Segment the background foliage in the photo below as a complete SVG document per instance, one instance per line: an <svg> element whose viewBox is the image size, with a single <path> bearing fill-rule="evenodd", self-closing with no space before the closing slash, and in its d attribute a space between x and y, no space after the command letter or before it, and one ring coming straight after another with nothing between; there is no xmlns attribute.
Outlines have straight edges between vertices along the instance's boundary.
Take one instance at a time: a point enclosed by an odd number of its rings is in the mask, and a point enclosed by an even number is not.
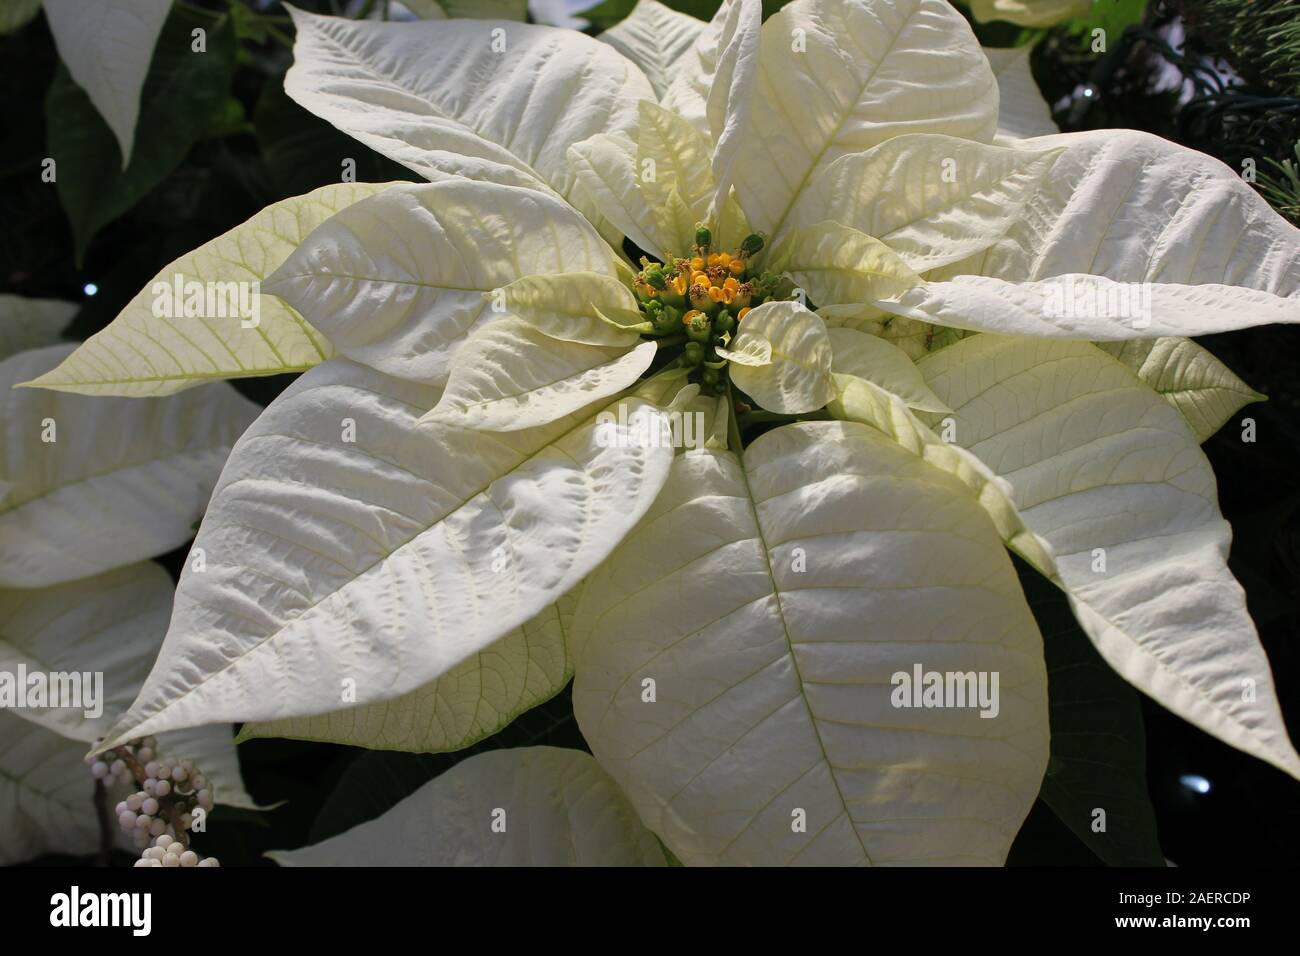
<svg viewBox="0 0 1300 956"><path fill-rule="evenodd" d="M347 159L361 182L415 178L309 114L284 95L281 80L291 61L291 24L277 3L257 10L236 0L196 0L174 6L145 84L133 158L124 171L113 135L59 61L42 16L0 38L0 292L80 302L69 336L82 339L101 329L168 262L253 215L267 204L339 180ZM1300 782L1195 730L1137 693L1100 661L1057 592L1032 575L1021 574L1046 642L1053 732L1052 757L1039 799L1011 853L1011 864L1281 863L1280 851L1300 844ZM1065 131L1120 126L1146 129L1217 156L1237 169L1250 158L1259 170L1258 188L1278 210L1300 224L1300 2L1287 0L1095 0L1091 16L1045 31L996 22L975 26L985 46L1035 44L1033 72ZM1258 442L1244 443L1236 420L1205 445L1219 479L1222 510L1237 532L1230 567L1244 585L1295 738L1300 728L1300 486L1300 329L1267 327L1214 337L1204 344L1271 401L1240 413L1257 421ZM286 740L254 740L239 746L248 789L261 803L288 802L264 814L226 809L215 815L203 846L227 865L264 863L262 852L321 840L371 818L459 760L485 749L543 744L583 747L566 691L479 745L454 754L413 755ZM594 34L627 16L635 0L606 0L585 13ZM236 380L239 390L265 404L288 382L283 378ZM196 25L208 30L206 57L177 56ZM718 0L667 0L668 5L706 20ZM503 0L457 0L455 13L491 13ZM1108 832L1095 834L1088 824L1093 806L1108 808ZM41 182L41 162L57 159L57 184ZM299 0L301 7L336 14L333 0ZM182 548L162 560L175 576L187 551ZM1208 793L1187 784L1194 776L1210 781ZM1096 49L1095 29L1105 30L1105 50ZM780 0L764 0L765 15L780 7Z"/></svg>

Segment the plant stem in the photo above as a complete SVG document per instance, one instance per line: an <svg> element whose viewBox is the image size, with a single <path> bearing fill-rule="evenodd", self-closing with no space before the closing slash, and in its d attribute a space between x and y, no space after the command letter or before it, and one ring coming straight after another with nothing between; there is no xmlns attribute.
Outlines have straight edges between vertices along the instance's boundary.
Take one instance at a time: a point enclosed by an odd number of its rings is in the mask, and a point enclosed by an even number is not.
<svg viewBox="0 0 1300 956"><path fill-rule="evenodd" d="M109 867L113 843L113 823L110 819L107 801L107 791L102 780L96 779L93 797L100 837L99 862L101 866Z"/></svg>

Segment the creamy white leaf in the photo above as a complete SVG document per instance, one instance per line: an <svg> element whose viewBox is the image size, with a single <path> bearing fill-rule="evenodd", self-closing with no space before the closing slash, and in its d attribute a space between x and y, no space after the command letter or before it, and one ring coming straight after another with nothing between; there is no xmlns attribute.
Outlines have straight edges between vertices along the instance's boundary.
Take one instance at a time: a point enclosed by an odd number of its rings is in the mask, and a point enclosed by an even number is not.
<svg viewBox="0 0 1300 956"><path fill-rule="evenodd" d="M1060 151L1001 147L935 134L899 135L865 152L843 156L814 177L790 213L791 228L806 227L830 219L886 243L911 268L921 273L963 260L994 244L1021 216L1026 203L1038 193Z"/></svg>
<svg viewBox="0 0 1300 956"><path fill-rule="evenodd" d="M1030 66L1031 45L1009 48L983 48L984 52L997 79L999 94L998 131L995 141L1002 145L1012 145L1021 138L1056 134L1058 129L1052 118L1051 111L1035 81Z"/></svg>
<svg viewBox="0 0 1300 956"><path fill-rule="evenodd" d="M71 357L33 383L43 387L86 394L138 396L171 394L211 379L267 375L304 370L333 355L333 346L295 311L274 297L260 295L260 285L315 228L346 206L386 189L390 184L345 183L327 186L268 206L247 221L170 263L146 285L108 326L88 339ZM240 316L241 303L258 310L252 316ZM187 317L186 302L196 305ZM196 287L201 298L190 299ZM199 284L186 292L187 283Z"/></svg>
<svg viewBox="0 0 1300 956"><path fill-rule="evenodd" d="M343 210L315 229L263 285L266 290L286 300L327 335L340 354L392 375L439 385L445 382L453 355L471 329L493 317L484 295L525 275L588 271L616 277L615 255L582 215L558 197L527 188L453 178L427 184L395 186Z"/></svg>
<svg viewBox="0 0 1300 956"><path fill-rule="evenodd" d="M380 23L316 16L290 7L297 30L294 65L285 77L285 90L297 103L366 145L422 174L427 170L427 154L434 149L457 152L532 171L563 195L574 183L564 156L569 146L596 134L634 128L637 101L655 96L642 71L613 48L574 31L521 23L473 20Z"/></svg>
<svg viewBox="0 0 1300 956"><path fill-rule="evenodd" d="M830 220L790 230L772 251L769 266L772 271L787 273L813 302L824 309L847 305L856 308L888 297L892 308L893 298L921 282L921 278L887 245L863 232Z"/></svg>
<svg viewBox="0 0 1300 956"><path fill-rule="evenodd" d="M1056 569L1050 546L1028 528L1011 499L1012 487L996 475L974 454L937 433L898 397L870 381L853 375L835 374L833 378L837 395L827 408L835 418L866 424L887 436L904 449L959 480L978 501L989 516L1003 541L1044 575L1056 581ZM952 419L946 416L939 424L946 430Z"/></svg>
<svg viewBox="0 0 1300 956"><path fill-rule="evenodd" d="M1266 658L1246 608L1244 594L1226 566L1232 530L1219 514L1213 471L1183 417L1117 361L1089 343L982 336L967 338L918 363L935 393L954 409L955 441L974 453L1011 486L1014 502L1027 525L1054 549L1056 567L1081 625L1106 660L1127 679L1171 711L1230 744L1300 777L1300 762L1287 737Z"/></svg>
<svg viewBox="0 0 1300 956"><path fill-rule="evenodd" d="M745 144L753 112L758 71L762 17L761 0L734 0L726 7L720 26L717 57L706 101L706 115L714 147L711 163L714 181L714 189L708 219L717 220L723 213Z"/></svg>
<svg viewBox="0 0 1300 956"><path fill-rule="evenodd" d="M676 11L655 0L639 0L630 15L599 35L597 39L611 45L640 68L649 81L657 97L664 95L675 72L674 67L690 49L706 25L691 16Z"/></svg>
<svg viewBox="0 0 1300 956"><path fill-rule="evenodd" d="M99 683L81 681L82 699L73 706L46 709L6 708L0 714L0 824L7 836L0 846L0 860L6 859L4 844L15 842L20 849L11 861L49 851L85 855L99 851L98 825L92 802L93 783L84 756L88 748L129 705L153 662L165 634L172 601L172 580L159 564L142 562L71 583L44 588L0 589L0 670L13 674L22 665L29 674L100 674ZM159 736L158 753L192 761L206 775L217 806L258 807L244 789L230 726L215 725ZM109 790L109 806L137 787L116 787Z"/></svg>
<svg viewBox="0 0 1300 956"><path fill-rule="evenodd" d="M1212 157L1146 133L1130 130L1102 130L1042 137L1023 141L1021 148L1065 148L1039 192L1025 207L1022 217L995 246L966 263L963 271L1015 281L1044 279L1071 273L1090 273L1122 282L1234 285L1289 297L1300 293L1300 232L1275 212L1261 196L1234 171Z"/></svg>
<svg viewBox="0 0 1300 956"><path fill-rule="evenodd" d="M714 183L710 160L711 146L708 137L698 131L680 116L654 103L643 101L640 105L640 125L637 136L637 183L655 226L655 236L660 245L679 255L688 254L694 242L696 222L710 220L714 194ZM681 201L675 201L674 192Z"/></svg>
<svg viewBox="0 0 1300 956"><path fill-rule="evenodd" d="M675 74L662 98L663 105L689 121L704 134L711 134L707 110L707 102L717 69L724 28L731 11L741 0L724 0L712 19L701 31L694 42L677 63Z"/></svg>
<svg viewBox="0 0 1300 956"><path fill-rule="evenodd" d="M831 380L832 349L825 325L815 313L794 302L772 301L754 308L742 320L730 345L730 352L754 355L767 353L771 360L761 364L739 362L731 367L731 380L767 410L787 414L799 414L820 408L835 396Z"/></svg>
<svg viewBox="0 0 1300 956"><path fill-rule="evenodd" d="M514 431L546 424L632 385L649 366L657 353L657 345L649 340L634 347L594 345L553 339L525 319L508 316L487 324L468 337L453 361L447 384L438 404L422 418L421 422L493 431Z"/></svg>
<svg viewBox="0 0 1300 956"><path fill-rule="evenodd" d="M625 134L598 134L569 148L567 156L578 185L594 206L615 228L646 252L665 262L671 251L671 240L660 235L657 212L652 211L639 186L637 164L638 144Z"/></svg>
<svg viewBox="0 0 1300 956"><path fill-rule="evenodd" d="M171 550L191 537L193 523L202 514L224 461L236 439L256 416L259 409L223 381L155 400L94 398L40 389L12 387L54 367L77 346L69 344L24 352L0 362L0 403L6 426L0 449L0 484L7 492L0 499L0 587L36 587L60 583L95 574Z"/></svg>
<svg viewBox="0 0 1300 956"><path fill-rule="evenodd" d="M550 275L533 275L516 280L500 290L500 310L523 319L552 338L592 345L629 347L638 343L639 333L629 328L644 321L635 296L621 281L595 273L565 273Z"/></svg>
<svg viewBox="0 0 1300 956"><path fill-rule="evenodd" d="M532 619L426 685L393 700L344 709L317 716L244 724L238 740L275 737L322 741L374 749L432 753L460 750L497 732L523 712L557 694L573 675L565 649L565 631L570 625L576 601L570 593Z"/></svg>
<svg viewBox="0 0 1300 956"><path fill-rule="evenodd" d="M0 295L0 360L21 351L52 345L60 341L61 334L67 327L80 307L75 303L52 299L27 298L14 295Z"/></svg>
<svg viewBox="0 0 1300 956"><path fill-rule="evenodd" d="M93 804L94 782L83 760L87 745L66 738L28 722L6 709L0 709L0 821L5 837L0 843L0 866L21 863L49 853L89 855L99 851L99 832L96 811Z"/></svg>
<svg viewBox="0 0 1300 956"><path fill-rule="evenodd" d="M934 132L983 141L992 140L996 127L998 92L995 78L966 20L944 0L796 0L771 17L763 26L752 118L737 164L735 187L750 225L780 240L793 206L815 175L845 154L861 152L902 133Z"/></svg>
<svg viewBox="0 0 1300 956"><path fill-rule="evenodd" d="M909 407L922 411L945 412L950 410L932 392L914 363L902 350L877 336L846 327L827 328L827 333L832 349L832 373L852 375L875 383L905 401Z"/></svg>
<svg viewBox="0 0 1300 956"><path fill-rule="evenodd" d="M586 584L575 621L574 709L585 738L652 830L686 864L1000 864L1038 791L1048 755L1046 680L1040 639L1005 550L989 519L961 485L864 424L803 422L762 435L743 454L696 451L678 457L662 496L636 529ZM978 709L894 707L894 675L919 665L930 672L998 672L1000 704L996 718L980 718ZM643 701L652 679L656 702Z"/></svg>
<svg viewBox="0 0 1300 956"><path fill-rule="evenodd" d="M194 545L204 550L205 570L187 564L179 584L170 629L158 660L131 711L112 732L115 740L225 720L260 721L312 715L392 699L436 679L554 603L603 559L650 504L664 479L672 449L638 445L618 424L598 435L593 408L537 429L497 435L415 422L437 402L438 390L383 375L347 360L333 360L302 376L273 403L233 449ZM632 416L658 414L636 399L625 399Z"/></svg>
<svg viewBox="0 0 1300 956"><path fill-rule="evenodd" d="M89 744L129 706L151 666L170 617L173 588L171 579L160 565L148 560L68 583L36 588L0 588L0 671L15 675L20 665L30 673L63 673L69 675L67 689L80 695L85 706L71 706L75 702L52 701L56 706L16 710L19 716L67 738Z"/></svg>
<svg viewBox="0 0 1300 956"><path fill-rule="evenodd" d="M656 838L640 821L627 800L592 757L580 751L546 747L493 751L470 757L416 791L380 817L320 843L294 851L275 851L267 855L283 866L663 866L666 860Z"/></svg>
<svg viewBox="0 0 1300 956"><path fill-rule="evenodd" d="M171 5L170 0L102 0L89 4L76 0L44 0L45 13L60 58L77 84L82 87L112 132L119 146L124 170L130 161L142 91L154 49Z"/></svg>
<svg viewBox="0 0 1300 956"><path fill-rule="evenodd" d="M1180 411L1200 441L1205 441L1247 404L1267 398L1252 389L1209 351L1189 339L1173 337L1096 343L1103 349L1135 372L1139 378Z"/></svg>
<svg viewBox="0 0 1300 956"><path fill-rule="evenodd" d="M960 275L948 281L921 283L895 297L872 299L873 304L894 313L945 326L976 331L1056 338L1110 341L1158 336L1193 336L1267 324L1300 322L1300 297L1289 298L1238 286L1215 284L1180 285L1151 282L1118 282L1098 275L1072 274L1035 282L1011 282L984 276Z"/></svg>

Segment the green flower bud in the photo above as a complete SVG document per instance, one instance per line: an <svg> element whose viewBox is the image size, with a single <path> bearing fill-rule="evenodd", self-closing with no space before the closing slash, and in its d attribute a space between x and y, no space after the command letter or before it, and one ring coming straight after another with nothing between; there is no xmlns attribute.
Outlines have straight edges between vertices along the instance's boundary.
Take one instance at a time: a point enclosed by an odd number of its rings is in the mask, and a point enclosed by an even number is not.
<svg viewBox="0 0 1300 956"><path fill-rule="evenodd" d="M708 317L696 312L686 323L686 333L689 339L695 342L707 343L712 336L712 327Z"/></svg>
<svg viewBox="0 0 1300 956"><path fill-rule="evenodd" d="M644 271L644 279L646 283L657 290L661 291L667 288L667 281L663 274L661 266L652 266Z"/></svg>
<svg viewBox="0 0 1300 956"><path fill-rule="evenodd" d="M714 330L716 334L728 332L733 332L736 326L736 322L729 310L723 309L714 320Z"/></svg>
<svg viewBox="0 0 1300 956"><path fill-rule="evenodd" d="M712 235L710 230L702 224L696 224L695 241L696 245L702 248L708 248L711 244Z"/></svg>
<svg viewBox="0 0 1300 956"><path fill-rule="evenodd" d="M713 386L721 383L721 374L718 370L711 368L705 368L701 374L701 381L704 385Z"/></svg>
<svg viewBox="0 0 1300 956"><path fill-rule="evenodd" d="M751 257L761 251L765 244L765 238L760 234L755 233L746 237L741 244L740 251L744 257Z"/></svg>
<svg viewBox="0 0 1300 956"><path fill-rule="evenodd" d="M692 341L685 344L682 356L683 364L690 366L698 365L702 360L705 353L704 347L700 342Z"/></svg>

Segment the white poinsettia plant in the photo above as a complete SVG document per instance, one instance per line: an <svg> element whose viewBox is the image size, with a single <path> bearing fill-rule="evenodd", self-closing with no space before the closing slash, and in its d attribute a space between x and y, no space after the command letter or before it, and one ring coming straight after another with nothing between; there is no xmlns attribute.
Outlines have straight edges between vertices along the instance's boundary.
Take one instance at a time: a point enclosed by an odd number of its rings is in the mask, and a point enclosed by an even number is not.
<svg viewBox="0 0 1300 956"><path fill-rule="evenodd" d="M212 378L304 371L235 442L207 507L156 665L102 747L205 724L244 721L243 737L283 736L410 751L454 751L486 736L567 684L590 754L544 748L495 752L463 762L378 819L280 862L664 862L816 864L1002 863L1042 783L1050 747L1044 646L1007 549L1062 588L1095 649L1122 676L1195 726L1296 776L1300 771L1242 593L1225 565L1230 538L1201 442L1256 395L1188 336L1300 318L1300 235L1219 162L1138 131L1057 134L1020 52L982 50L963 17L943 0L796 0L762 23L759 0L729 0L708 24L643 0L629 19L595 39L573 31L501 21L358 22L300 13L287 93L305 108L428 180L419 184L340 184L277 204L162 271L201 281L261 281L260 321L158 317L148 288L113 323L31 385L92 395L167 396ZM979 708L952 699L953 674L994 692Z"/></svg>

